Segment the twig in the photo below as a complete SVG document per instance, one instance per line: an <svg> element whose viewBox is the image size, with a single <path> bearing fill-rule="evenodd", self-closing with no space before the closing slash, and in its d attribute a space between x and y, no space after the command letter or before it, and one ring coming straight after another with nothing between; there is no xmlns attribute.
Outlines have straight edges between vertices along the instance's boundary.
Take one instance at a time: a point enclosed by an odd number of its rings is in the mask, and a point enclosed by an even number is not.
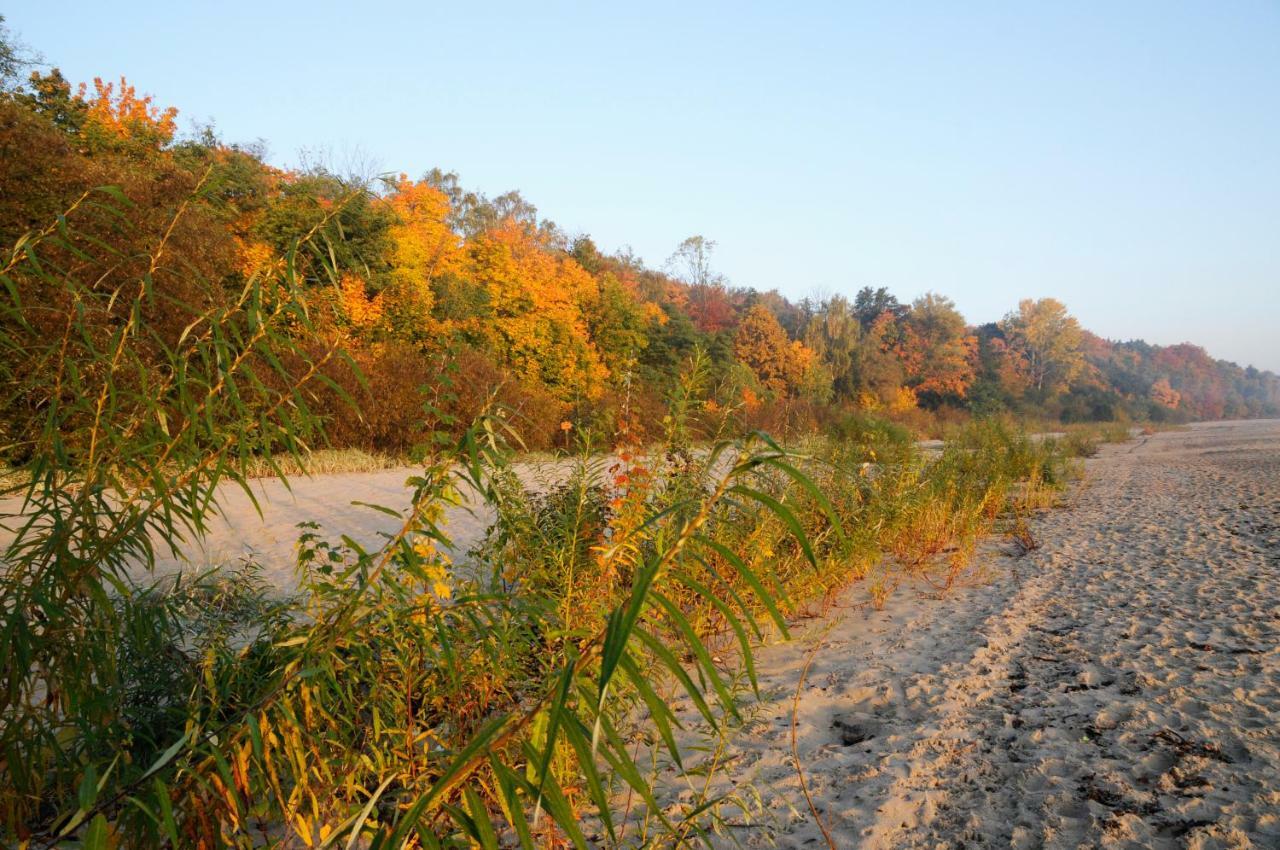
<svg viewBox="0 0 1280 850"><path fill-rule="evenodd" d="M830 850L839 850L829 830L819 813L810 794L798 753L797 736L797 719L800 696L809 670L818 650L823 646L823 639L818 638L809 653L799 679L794 696L791 717L791 750L795 768L805 800L814 819L822 833Z"/></svg>

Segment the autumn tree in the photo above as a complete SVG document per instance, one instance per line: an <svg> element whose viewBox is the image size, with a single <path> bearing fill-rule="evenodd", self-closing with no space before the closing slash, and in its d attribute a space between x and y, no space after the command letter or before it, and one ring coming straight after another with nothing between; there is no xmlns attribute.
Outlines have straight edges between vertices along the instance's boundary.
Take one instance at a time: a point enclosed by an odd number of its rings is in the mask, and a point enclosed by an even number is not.
<svg viewBox="0 0 1280 850"><path fill-rule="evenodd" d="M224 145L209 128L185 139L175 135L175 109L162 107L125 80L75 85L54 68L20 83L15 75L29 61L0 30L0 236L9 245L46 226L88 190L110 185L130 202L124 220L87 201L73 215L78 241L45 240L41 260L101 276L101 286L146 273L148 234L165 233L165 270L153 277L157 296L142 306L144 319L168 342L179 339L187 326L174 306L196 298L235 297L250 278L279 273L291 262L309 286L319 335L344 339L380 395L406 385L404 415L378 433L408 434L421 411L416 390L447 369L466 373L451 384L470 399L458 409L459 421L477 412L494 386L502 386L555 435L568 407L585 416L616 409L623 375L652 409L693 351L706 352L709 385L750 388L772 398L834 399L892 411L954 402L981 414L1005 409L1070 418L1118 416L1205 417L1280 414L1280 377L1214 359L1198 347L1112 342L1085 334L1056 300L1026 301L997 324L969 330L951 302L932 294L906 306L885 288L864 287L851 298L795 303L776 292L732 288L713 266L715 242L698 235L682 241L663 269L649 268L627 249L608 256L586 236L571 241L517 191L491 196L465 188L455 173L434 169L418 180L345 178L324 167L272 168L257 149ZM72 304L48 309L53 324ZM104 333L121 317L102 315ZM359 384L354 374L339 380L348 389ZM193 287L194 280L218 282L216 287Z"/></svg>
<svg viewBox="0 0 1280 850"><path fill-rule="evenodd" d="M912 303L906 318L907 331L902 348L910 386L919 397L932 404L945 400L962 400L974 379L977 353L977 338L968 331L965 321L950 299L933 293L928 293Z"/></svg>
<svg viewBox="0 0 1280 850"><path fill-rule="evenodd" d="M1011 351L1023 361L1030 386L1039 392L1053 394L1063 391L1080 372L1084 364L1082 349L1083 335L1077 320L1068 314L1065 306L1055 299L1046 298L1038 300L1025 299L1021 301L1017 310L1008 314L1000 325Z"/></svg>
<svg viewBox="0 0 1280 850"><path fill-rule="evenodd" d="M714 333L729 329L733 323L735 313L723 276L713 271L711 265L711 255L717 243L700 235L695 235L685 239L666 262L666 267L688 286L687 309L695 324L705 332Z"/></svg>
<svg viewBox="0 0 1280 850"><path fill-rule="evenodd" d="M448 224L451 211L449 197L426 181L414 182L401 175L384 201L393 215L387 233L391 249L389 283L387 294L388 325L395 336L424 343L436 342L442 326L433 313L435 297L431 282L442 276L457 272L462 262L461 240Z"/></svg>
<svg viewBox="0 0 1280 850"><path fill-rule="evenodd" d="M1026 374L1025 361L1021 356L1011 351L998 323L992 322L978 327L974 331L978 343L975 378L967 394L968 405L975 413L986 414L1013 409L1019 399L1023 397L1029 385Z"/></svg>
<svg viewBox="0 0 1280 850"><path fill-rule="evenodd" d="M106 82L99 78L94 78L92 93L86 84L81 84L76 97L87 105L83 133L86 143L93 149L114 149L138 156L146 156L170 143L176 131L177 107L157 107L151 95L139 95L135 87L121 76L118 82Z"/></svg>
<svg viewBox="0 0 1280 850"><path fill-rule="evenodd" d="M1157 404L1170 409L1177 409L1181 396L1170 384L1167 378L1161 377L1152 384L1149 393L1151 400Z"/></svg>
<svg viewBox="0 0 1280 850"><path fill-rule="evenodd" d="M738 327L734 340L734 352L737 360L751 370L763 386L777 397L796 396L805 382L807 372L816 362L813 352L798 341L791 341L773 313L764 304L756 304L747 313Z"/></svg>
<svg viewBox="0 0 1280 850"><path fill-rule="evenodd" d="M511 219L493 229L467 241L462 276L481 292L488 315L471 328L473 335L522 377L542 383L565 402L577 397L599 398L608 372L591 340L584 307L597 297L596 281L569 256L548 248L534 229Z"/></svg>

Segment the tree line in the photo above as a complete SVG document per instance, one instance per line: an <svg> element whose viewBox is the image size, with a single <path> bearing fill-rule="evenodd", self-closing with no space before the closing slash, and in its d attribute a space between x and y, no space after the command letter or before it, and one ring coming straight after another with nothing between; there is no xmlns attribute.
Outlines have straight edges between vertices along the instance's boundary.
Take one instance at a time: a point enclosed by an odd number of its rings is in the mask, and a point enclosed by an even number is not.
<svg viewBox="0 0 1280 850"><path fill-rule="evenodd" d="M432 428L467 422L494 397L521 414L530 447L550 447L588 428L612 433L623 420L640 431L659 427L670 387L695 354L706 363L707 428L736 425L782 432L812 428L852 408L917 422L1003 412L1062 421L1176 420L1275 415L1280 408L1280 382L1274 374L1214 359L1198 346L1107 341L1088 332L1055 299L1024 300L998 322L974 326L942 295L930 293L906 304L883 287L796 302L772 291L736 287L714 271L714 242L697 235L682 241L662 268L652 268L627 251L606 255L587 235L569 236L516 191L493 197L464 188L457 175L436 169L417 177L356 175L318 164L291 170L271 166L256 147L224 143L211 129L179 136L176 109L157 105L124 80L73 86L56 68L19 80L23 65L8 45L0 107L0 237L8 246L70 217L82 237L49 260L86 279L134 274L160 233L166 254L180 261L156 283L160 294L139 309L175 345L183 333L176 303L236 295L248 280L282 275L281 256L308 285L317 346L339 341L348 356L334 362L310 401L332 419L331 440L360 448L404 452ZM112 186L128 204L126 215L84 196L88 189ZM100 317L104 333L127 317L128 305ZM48 306L51 328L71 304ZM356 418L340 412L355 398L365 412ZM23 410L9 409L5 420L21 419Z"/></svg>

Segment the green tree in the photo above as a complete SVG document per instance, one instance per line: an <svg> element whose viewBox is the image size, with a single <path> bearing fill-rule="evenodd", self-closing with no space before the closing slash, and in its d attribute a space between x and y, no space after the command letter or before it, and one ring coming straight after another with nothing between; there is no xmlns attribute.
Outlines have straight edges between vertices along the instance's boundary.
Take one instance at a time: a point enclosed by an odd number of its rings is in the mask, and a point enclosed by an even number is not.
<svg viewBox="0 0 1280 850"><path fill-rule="evenodd" d="M71 84L57 67L46 74L32 72L25 92L19 94L17 99L32 112L48 119L56 127L69 135L75 136L81 132L88 116L88 104L73 95Z"/></svg>
<svg viewBox="0 0 1280 850"><path fill-rule="evenodd" d="M860 344L862 336L862 326L850 302L842 296L834 296L822 304L810 319L804 333L804 342L827 367L831 375L833 392L839 399L854 400L863 388L860 373Z"/></svg>
<svg viewBox="0 0 1280 850"><path fill-rule="evenodd" d="M389 230L395 221L394 213L384 204L378 204L368 186L353 183L323 171L316 171L286 182L277 197L273 198L257 224L257 236L279 252L289 252L297 242L306 238L315 230L317 238L309 241L332 264L360 275L377 292L389 282L389 261L393 248ZM328 282L314 271L308 275L308 282L314 284Z"/></svg>
<svg viewBox="0 0 1280 850"><path fill-rule="evenodd" d="M900 319L908 309L902 304L884 286L874 290L870 287L864 287L856 294L854 302L854 311L863 329L868 330L883 314L888 313L895 319Z"/></svg>
<svg viewBox="0 0 1280 850"><path fill-rule="evenodd" d="M648 345L647 331L649 322L641 306L611 273L607 273L599 279L599 294L595 302L584 307L590 336L611 374L618 378L633 364Z"/></svg>

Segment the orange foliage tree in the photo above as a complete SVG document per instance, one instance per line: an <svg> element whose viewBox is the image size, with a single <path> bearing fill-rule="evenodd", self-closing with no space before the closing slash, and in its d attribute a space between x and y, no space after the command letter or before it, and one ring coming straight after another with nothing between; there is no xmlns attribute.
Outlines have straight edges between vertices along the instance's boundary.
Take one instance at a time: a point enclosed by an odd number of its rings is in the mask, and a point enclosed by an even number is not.
<svg viewBox="0 0 1280 850"><path fill-rule="evenodd" d="M462 275L483 293L488 315L471 319L470 336L479 339L522 378L539 381L565 402L579 397L598 398L603 391L608 372L589 334L584 308L597 297L597 281L571 258L550 249L536 231L524 224L509 220L471 239L465 247Z"/></svg>
<svg viewBox="0 0 1280 850"><path fill-rule="evenodd" d="M816 363L814 352L799 341L791 341L773 313L764 304L756 304L747 313L739 325L734 341L735 358L753 372L763 386L777 397L795 397L805 384L806 374Z"/></svg>
<svg viewBox="0 0 1280 850"><path fill-rule="evenodd" d="M91 147L123 146L137 152L161 148L172 140L176 130L177 107L156 107L152 95L138 96L136 89L122 76L117 84L104 82L100 77L93 80L93 94L89 93L87 84L80 84L77 97L87 108L84 130L85 136Z"/></svg>
<svg viewBox="0 0 1280 850"><path fill-rule="evenodd" d="M964 320L950 299L930 292L913 302L906 324L906 331L901 349L907 368L909 384L918 397L936 400L949 399L963 399L976 374L977 338L969 332Z"/></svg>

